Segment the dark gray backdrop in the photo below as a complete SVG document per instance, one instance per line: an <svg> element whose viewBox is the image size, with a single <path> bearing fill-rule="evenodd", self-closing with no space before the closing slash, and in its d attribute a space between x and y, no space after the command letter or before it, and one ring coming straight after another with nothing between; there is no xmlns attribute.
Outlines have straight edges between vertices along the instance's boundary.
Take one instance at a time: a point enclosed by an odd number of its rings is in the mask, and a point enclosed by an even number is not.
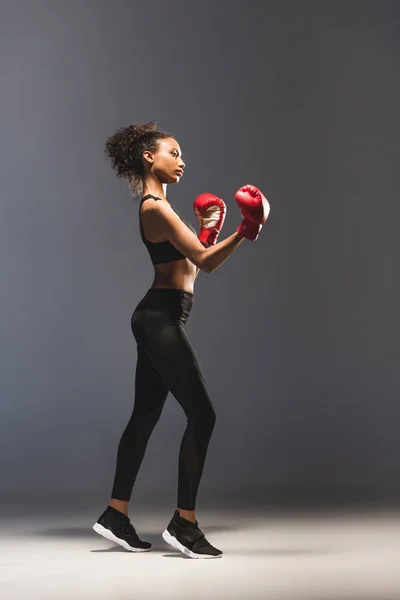
<svg viewBox="0 0 400 600"><path fill-rule="evenodd" d="M8 503L107 502L111 488L118 441L132 410L136 349L130 329L131 312L152 282L152 266L137 231L137 209L124 182L117 180L103 155L104 140L120 126L154 119L180 141L187 168L181 183L168 189L170 200L195 224L192 201L205 190L223 197L229 209L221 239L231 234L241 219L233 193L246 182L260 186L271 202L271 216L256 243L244 242L223 266L210 275L201 272L196 282L194 307L187 328L215 404L217 419L198 499L200 505L239 500L268 504L346 502L396 503L400 498L399 377L399 142L400 68L399 3L388 1L171 1L132 2L121 0L1 1L0 36L1 86L1 386L1 499ZM175 503L179 444L185 427L185 416L171 394L150 443L131 499L138 505L161 502Z"/></svg>

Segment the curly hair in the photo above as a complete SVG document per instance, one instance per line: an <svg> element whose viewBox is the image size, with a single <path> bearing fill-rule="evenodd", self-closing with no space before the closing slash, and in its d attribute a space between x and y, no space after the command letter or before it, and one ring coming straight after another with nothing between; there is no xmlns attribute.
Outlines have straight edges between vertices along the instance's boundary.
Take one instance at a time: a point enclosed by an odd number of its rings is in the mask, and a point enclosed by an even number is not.
<svg viewBox="0 0 400 600"><path fill-rule="evenodd" d="M156 152L158 148L160 139L172 137L169 133L158 130L156 122L151 121L144 124L134 123L132 125L118 129L113 135L108 138L105 144L105 153L107 157L111 162L113 168L116 172L118 177L128 179L134 196L141 195L143 188L143 179L144 175L143 156L144 151Z"/></svg>

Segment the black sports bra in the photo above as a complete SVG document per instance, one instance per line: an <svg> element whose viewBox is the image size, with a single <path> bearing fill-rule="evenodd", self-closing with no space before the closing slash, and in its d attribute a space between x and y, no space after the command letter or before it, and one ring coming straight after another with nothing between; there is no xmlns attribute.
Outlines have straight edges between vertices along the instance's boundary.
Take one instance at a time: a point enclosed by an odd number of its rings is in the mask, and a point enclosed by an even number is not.
<svg viewBox="0 0 400 600"><path fill-rule="evenodd" d="M153 265L159 264L163 264L178 260L182 260L186 258L171 242L167 240L162 242L150 242L145 238L140 218L140 210L144 201L150 197L157 201L162 199L149 194L142 198L139 209L139 221L140 233L142 240L146 246L151 258ZM191 224L182 217L179 214L172 205L170 205L182 221L197 235L196 231Z"/></svg>

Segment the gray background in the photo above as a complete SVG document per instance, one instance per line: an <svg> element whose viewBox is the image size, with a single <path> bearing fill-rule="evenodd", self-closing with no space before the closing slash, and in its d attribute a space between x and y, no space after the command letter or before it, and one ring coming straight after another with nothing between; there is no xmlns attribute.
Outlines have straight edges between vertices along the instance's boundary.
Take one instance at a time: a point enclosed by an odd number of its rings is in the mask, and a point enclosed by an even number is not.
<svg viewBox="0 0 400 600"><path fill-rule="evenodd" d="M387 1L210 1L13 1L1 1L0 36L1 86L1 421L1 500L7 504L106 503L111 489L118 442L132 410L136 349L129 323L133 310L152 282L152 265L138 234L137 209L124 182L117 179L103 156L104 141L119 127L135 121L155 120L179 140L187 167L181 183L168 189L169 200L196 225L191 203L199 193L210 191L224 198L229 209L221 239L233 233L241 218L233 193L246 182L259 186L271 202L271 216L255 243L246 242L212 275L200 273L195 285L195 303L187 328L218 413L197 504L257 502L272 506L358 502L384 505L400 501L399 376L399 144L400 68L399 3ZM132 504L176 503L178 450L187 420L171 394L151 439L132 495Z"/></svg>

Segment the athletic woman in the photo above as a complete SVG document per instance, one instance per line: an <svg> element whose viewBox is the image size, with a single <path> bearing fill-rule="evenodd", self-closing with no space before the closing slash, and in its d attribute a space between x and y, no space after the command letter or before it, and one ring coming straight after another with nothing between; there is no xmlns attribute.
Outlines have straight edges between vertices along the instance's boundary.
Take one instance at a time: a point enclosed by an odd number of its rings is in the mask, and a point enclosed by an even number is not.
<svg viewBox="0 0 400 600"><path fill-rule="evenodd" d="M191 225L180 216L167 198L167 185L179 183L185 168L180 146L175 138L159 130L153 121L120 129L106 141L106 152L118 176L128 179L134 196L141 197L139 212L140 233L154 266L154 281L133 312L131 326L137 346L137 358L133 412L121 438L118 448L115 475L109 504L93 527L96 532L130 551L148 551L152 544L140 540L128 516L128 502L151 434L160 417L168 392L172 393L183 409L187 418L187 426L182 439L179 455L177 507L168 526L162 534L165 541L191 558L218 558L223 552L210 544L199 527L195 514L196 499L210 439L216 420L215 411L195 353L186 335L185 326L194 300L194 283L199 271L210 273L220 266L245 239L255 241L269 214L269 202L255 186L245 186L236 192L236 199L242 213L243 220L235 232L223 241L216 243L225 218L226 208L223 200L209 193L200 195L194 202L194 211L200 226L199 237Z"/></svg>

